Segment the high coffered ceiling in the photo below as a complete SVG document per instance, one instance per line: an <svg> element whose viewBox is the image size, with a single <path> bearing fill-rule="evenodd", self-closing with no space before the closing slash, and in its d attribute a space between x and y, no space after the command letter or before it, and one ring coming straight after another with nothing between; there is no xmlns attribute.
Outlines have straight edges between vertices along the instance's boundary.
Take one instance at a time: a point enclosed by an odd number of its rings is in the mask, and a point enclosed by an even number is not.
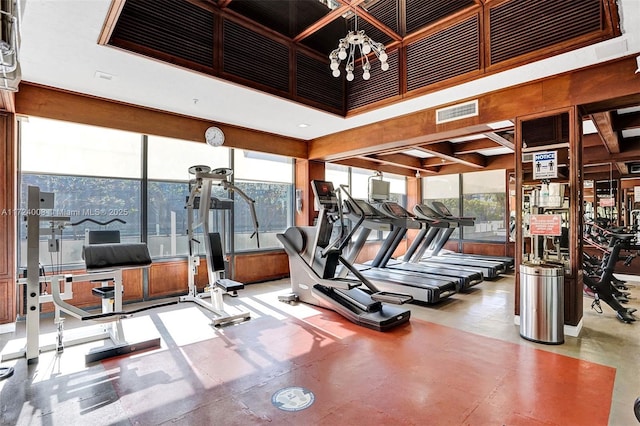
<svg viewBox="0 0 640 426"><path fill-rule="evenodd" d="M635 0L543 1L465 0L428 2L415 0L341 1L157 0L66 0L62 1L26 0L23 17L21 61L24 81L229 124L307 140L467 98L495 90L640 52L640 3ZM490 123L486 133L393 152L368 154L365 161L401 165L412 170L430 170L434 165L454 161L482 169L483 157L509 154L513 150L509 123ZM357 13L359 26L375 39L387 44L392 69L372 74L371 80L364 82L357 76L352 85L330 76L327 54L353 24ZM619 141L602 144L606 152L625 149L636 141L634 111L627 105L596 111L594 131L607 132L606 122ZM275 61L270 46L286 50L285 62ZM331 90L338 84L342 108L325 104L335 102ZM212 26L187 19L202 15L209 17ZM598 29L592 25L596 10L600 20ZM303 78L293 72L307 70ZM561 13L565 22L554 21ZM621 24L618 35L616 14Z"/></svg>

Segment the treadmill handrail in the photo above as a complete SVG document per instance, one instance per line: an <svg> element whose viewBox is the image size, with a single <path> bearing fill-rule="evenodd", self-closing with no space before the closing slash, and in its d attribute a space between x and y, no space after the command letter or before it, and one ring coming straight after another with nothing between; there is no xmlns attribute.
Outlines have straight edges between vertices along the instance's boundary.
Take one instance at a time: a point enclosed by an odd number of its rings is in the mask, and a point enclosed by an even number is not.
<svg viewBox="0 0 640 426"><path fill-rule="evenodd" d="M346 247L358 228L360 227L365 220L366 216L364 211L353 198L347 189L348 185L344 184L340 184L340 190L345 193L348 198L351 202L359 211L359 218L357 222L353 225L351 230L343 240L340 249L344 249ZM339 209L342 216L342 202Z"/></svg>

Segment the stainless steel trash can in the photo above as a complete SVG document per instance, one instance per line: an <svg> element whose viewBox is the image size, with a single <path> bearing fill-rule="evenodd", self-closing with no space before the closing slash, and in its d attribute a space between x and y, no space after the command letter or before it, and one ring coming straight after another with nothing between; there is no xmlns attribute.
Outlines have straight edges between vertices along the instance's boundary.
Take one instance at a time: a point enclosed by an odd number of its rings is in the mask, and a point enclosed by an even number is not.
<svg viewBox="0 0 640 426"><path fill-rule="evenodd" d="M564 344L564 269L558 265L526 263L520 266L520 335L525 339L539 343L552 344Z"/></svg>

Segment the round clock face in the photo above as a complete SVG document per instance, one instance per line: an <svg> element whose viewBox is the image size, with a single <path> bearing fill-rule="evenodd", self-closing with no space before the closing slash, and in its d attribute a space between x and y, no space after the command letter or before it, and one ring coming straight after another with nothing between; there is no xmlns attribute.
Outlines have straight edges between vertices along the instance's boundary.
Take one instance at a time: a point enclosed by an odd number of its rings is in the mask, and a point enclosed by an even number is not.
<svg viewBox="0 0 640 426"><path fill-rule="evenodd" d="M205 133L205 137L206 143L212 146L217 147L223 145L225 139L224 134L220 128L214 127L209 127Z"/></svg>

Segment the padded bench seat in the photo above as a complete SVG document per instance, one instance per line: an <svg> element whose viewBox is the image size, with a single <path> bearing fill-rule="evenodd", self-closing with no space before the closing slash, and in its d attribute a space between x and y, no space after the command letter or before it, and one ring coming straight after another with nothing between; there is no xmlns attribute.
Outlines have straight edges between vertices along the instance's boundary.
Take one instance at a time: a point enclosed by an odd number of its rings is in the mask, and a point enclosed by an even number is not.
<svg viewBox="0 0 640 426"><path fill-rule="evenodd" d="M89 245L84 247L84 257L87 270L102 270L112 268L136 268L149 266L152 262L146 243L113 243L111 244L105 244Z"/></svg>

